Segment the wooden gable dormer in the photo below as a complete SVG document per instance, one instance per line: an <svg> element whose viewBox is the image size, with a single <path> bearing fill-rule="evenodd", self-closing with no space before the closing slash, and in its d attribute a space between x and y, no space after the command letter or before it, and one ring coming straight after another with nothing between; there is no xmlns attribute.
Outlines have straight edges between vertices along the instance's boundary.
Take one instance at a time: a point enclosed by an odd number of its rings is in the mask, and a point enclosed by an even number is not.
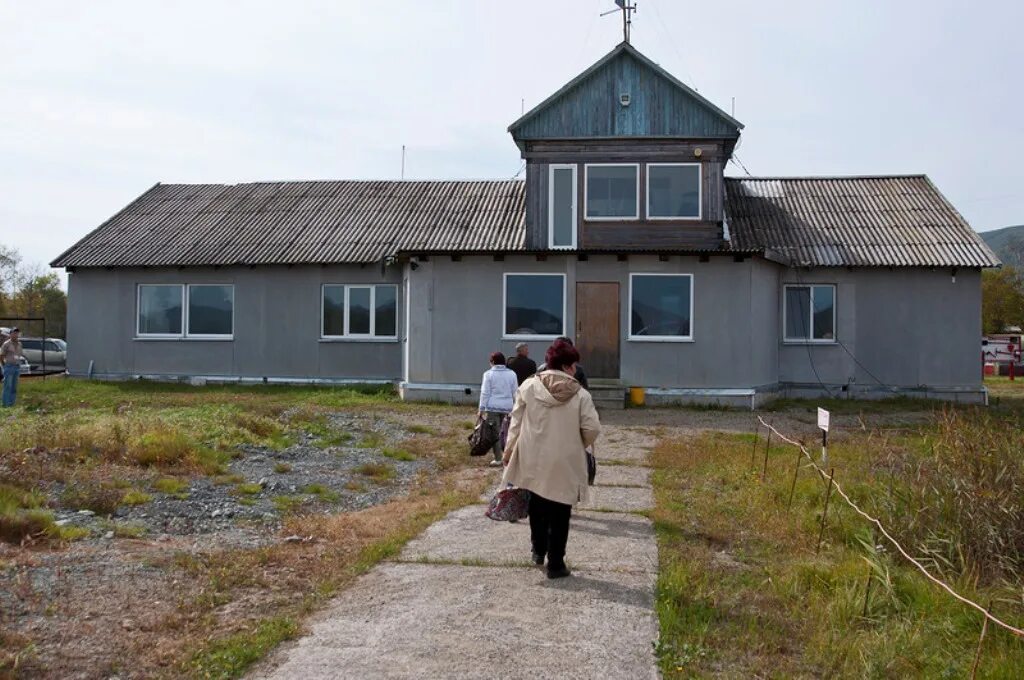
<svg viewBox="0 0 1024 680"><path fill-rule="evenodd" d="M717 249L724 244L724 169L744 126L626 43L623 43L508 127L526 162L526 245L530 250Z"/></svg>

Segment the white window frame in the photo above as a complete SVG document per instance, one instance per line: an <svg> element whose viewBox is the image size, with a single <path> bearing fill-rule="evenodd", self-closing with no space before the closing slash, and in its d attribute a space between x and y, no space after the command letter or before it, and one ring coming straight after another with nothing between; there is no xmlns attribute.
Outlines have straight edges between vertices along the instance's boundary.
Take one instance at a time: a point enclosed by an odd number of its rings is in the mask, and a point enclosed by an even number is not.
<svg viewBox="0 0 1024 680"><path fill-rule="evenodd" d="M646 216L649 221L699 221L702 219L703 201L703 170L702 163L669 163L646 163L645 190L645 212ZM655 167L683 167L685 166L696 166L698 169L698 211L697 216L651 216L650 211L650 168Z"/></svg>
<svg viewBox="0 0 1024 680"><path fill-rule="evenodd" d="M578 215L578 169L576 164L551 164L549 168L548 183L548 247L552 250L573 250L577 248ZM555 245L554 240L554 178L555 170L571 169L572 173L572 227L571 232L572 236L570 245Z"/></svg>
<svg viewBox="0 0 1024 680"><path fill-rule="evenodd" d="M235 328L235 297L234 284L228 283L211 282L209 283L195 283L185 284L184 301L183 309L184 319L183 329L185 338L211 340L233 340L234 337L233 332ZM191 324L190 303L191 289L198 286L215 286L231 288L231 298L232 302L231 315L231 322L232 334L210 334L192 333L190 329Z"/></svg>
<svg viewBox="0 0 1024 680"><path fill-rule="evenodd" d="M398 305L400 304L399 285L390 283L325 283L321 285L320 306L320 339L327 341L336 341L340 340L397 342L399 338L399 312ZM376 317L376 290L377 286L388 286L395 289L396 311L396 332L392 335L375 335ZM351 333L349 329L350 307L350 291L354 288L368 288L370 292L370 333ZM344 291L343 304L343 335L326 335L325 329L324 307L326 287L342 287Z"/></svg>
<svg viewBox="0 0 1024 680"><path fill-rule="evenodd" d="M187 304L185 284L149 283L139 283L135 285L137 289L136 302L136 338L145 339L182 339L184 334L186 319L185 320ZM141 329L141 291L142 287L164 287L171 288L176 287L180 289L182 305L181 306L181 325L182 331L178 333L143 333Z"/></svg>
<svg viewBox="0 0 1024 680"><path fill-rule="evenodd" d="M799 345L806 344L832 345L837 343L838 330L837 325L837 310L838 300L836 284L824 283L789 283L783 285L783 294L782 298L783 314L782 322L783 342L787 344L795 344ZM791 288L807 288L812 289L809 294L808 322L808 338L792 338L787 336L788 326L788 302L787 291ZM833 334L833 339L814 339L813 287L827 287L832 288L833 296L832 320Z"/></svg>
<svg viewBox="0 0 1024 680"><path fill-rule="evenodd" d="M695 314L694 300L695 278L692 273L681 272L677 273L667 272L632 272L629 276L629 287L627 317L628 331L627 340L637 342L694 342ZM635 276L652 277L686 277L690 279L689 293L690 319L690 334L686 336L655 336L633 335L632 322L633 293L634 289L633 281Z"/></svg>
<svg viewBox="0 0 1024 680"><path fill-rule="evenodd" d="M501 338L505 340L552 340L566 335L567 311L567 274L555 272L507 272L503 274L502 299L502 315ZM514 334L505 333L507 326L507 281L509 276L556 276L561 278L562 282L563 305L562 310L562 328L560 333L548 335Z"/></svg>
<svg viewBox="0 0 1024 680"><path fill-rule="evenodd" d="M641 198L640 181L640 163L588 163L584 165L585 174L584 181L584 220L593 222L638 221L640 216L640 202ZM634 214L631 216L617 216L613 217L597 216L589 216L588 211L589 171L591 167L634 167L636 171L636 198Z"/></svg>

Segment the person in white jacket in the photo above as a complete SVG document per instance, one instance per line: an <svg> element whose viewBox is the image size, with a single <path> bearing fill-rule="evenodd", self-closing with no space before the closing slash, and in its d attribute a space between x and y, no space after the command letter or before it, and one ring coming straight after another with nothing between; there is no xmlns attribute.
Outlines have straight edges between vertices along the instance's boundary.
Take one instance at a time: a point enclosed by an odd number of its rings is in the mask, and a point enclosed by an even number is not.
<svg viewBox="0 0 1024 680"><path fill-rule="evenodd" d="M495 433L500 433L503 419L512 411L515 395L518 388L518 381L515 372L507 368L505 356L500 352L495 352L490 355L491 368L483 374L480 393L478 418L485 418ZM493 459L490 464L493 467L501 467L503 448L499 437L495 442L493 449Z"/></svg>

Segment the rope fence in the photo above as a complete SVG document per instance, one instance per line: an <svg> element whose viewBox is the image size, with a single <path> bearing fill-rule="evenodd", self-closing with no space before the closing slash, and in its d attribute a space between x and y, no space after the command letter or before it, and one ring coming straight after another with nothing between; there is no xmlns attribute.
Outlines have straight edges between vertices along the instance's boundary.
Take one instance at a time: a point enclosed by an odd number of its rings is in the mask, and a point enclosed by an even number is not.
<svg viewBox="0 0 1024 680"><path fill-rule="evenodd" d="M786 436L759 415L758 420L769 432L769 444L772 433L783 441L798 448L802 454L822 479L829 482L830 489L840 496L846 504L875 527L896 549L908 561L928 579L959 601L975 609L984 615L985 619L1019 637L1024 638L1024 629L1018 628L1005 622L991 614L989 610L957 592L950 586L930 573L926 567L908 553L898 541L894 538L880 521L863 510L850 498L835 478L834 471L828 473L816 463L807 448L801 443Z"/></svg>

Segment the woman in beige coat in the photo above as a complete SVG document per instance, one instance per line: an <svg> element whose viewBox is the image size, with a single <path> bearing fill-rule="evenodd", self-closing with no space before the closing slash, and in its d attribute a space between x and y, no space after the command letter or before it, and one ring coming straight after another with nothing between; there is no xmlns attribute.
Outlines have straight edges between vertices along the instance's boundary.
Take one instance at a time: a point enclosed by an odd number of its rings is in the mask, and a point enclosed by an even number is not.
<svg viewBox="0 0 1024 680"><path fill-rule="evenodd" d="M573 377L579 354L571 344L559 339L546 352L547 369L525 381L516 394L503 461L506 465L503 483L531 491L529 513L533 559L540 566L547 558L547 574L550 579L571 575L564 562L572 506L586 499L588 489L585 447L592 445L600 433L600 423L591 396Z"/></svg>

